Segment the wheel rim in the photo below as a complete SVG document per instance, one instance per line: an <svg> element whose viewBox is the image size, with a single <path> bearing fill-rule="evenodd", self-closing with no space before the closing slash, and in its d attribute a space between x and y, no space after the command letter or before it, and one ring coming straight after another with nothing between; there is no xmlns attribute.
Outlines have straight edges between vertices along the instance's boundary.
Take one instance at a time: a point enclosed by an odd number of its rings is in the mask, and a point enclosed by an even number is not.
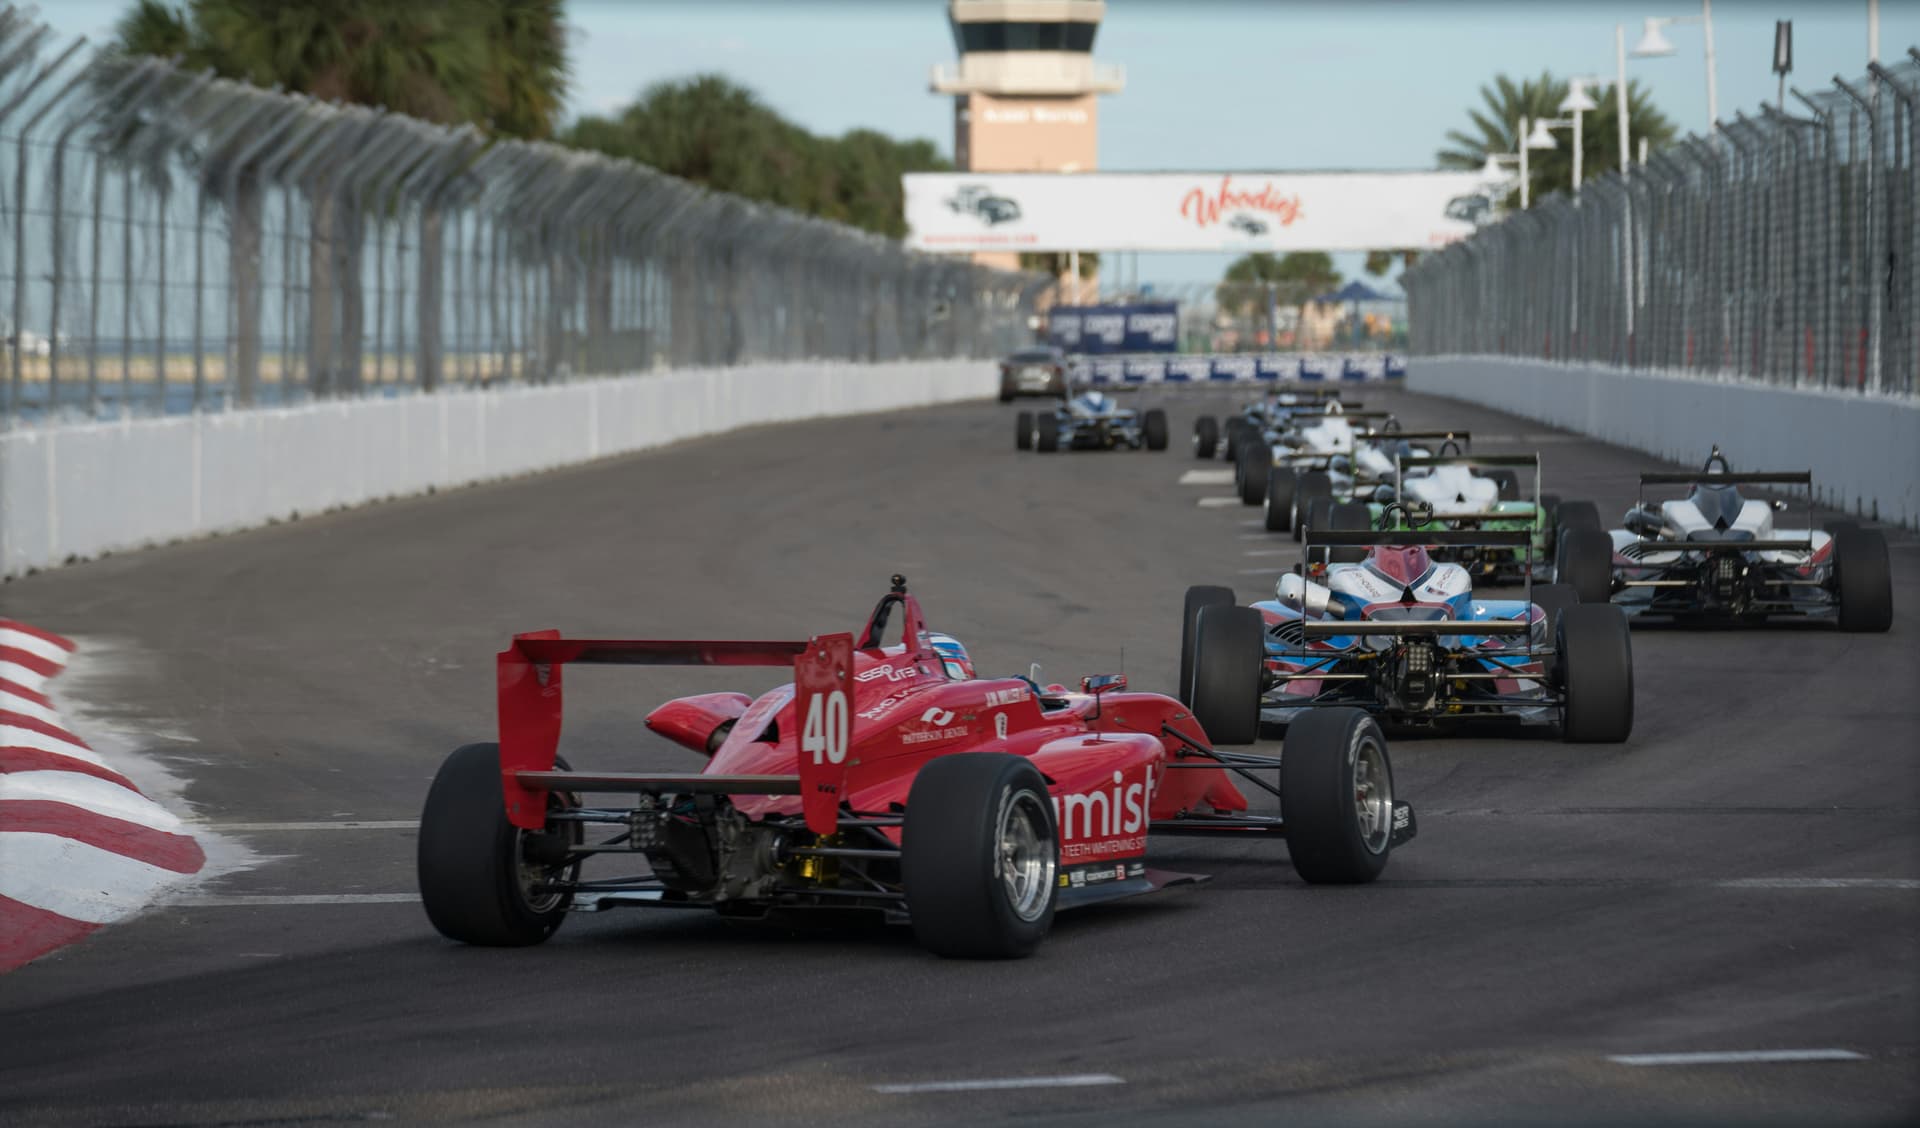
<svg viewBox="0 0 1920 1128"><path fill-rule="evenodd" d="M1362 741L1355 755L1353 777L1356 817L1362 843L1371 853L1378 854L1385 850L1390 836L1393 810L1392 787L1384 751L1378 742L1370 738Z"/></svg>
<svg viewBox="0 0 1920 1128"><path fill-rule="evenodd" d="M1057 865L1057 852L1052 849L1052 839L1044 800L1032 791L1023 789L1009 794L1003 799L996 822L996 865L1009 908L1022 921L1031 922L1043 915L1052 894Z"/></svg>
<svg viewBox="0 0 1920 1128"><path fill-rule="evenodd" d="M564 901L565 893L552 888L552 882L566 870L566 866L549 866L531 860L526 856L527 830L517 829L515 837L515 875L521 900L531 912L542 914L557 909Z"/></svg>

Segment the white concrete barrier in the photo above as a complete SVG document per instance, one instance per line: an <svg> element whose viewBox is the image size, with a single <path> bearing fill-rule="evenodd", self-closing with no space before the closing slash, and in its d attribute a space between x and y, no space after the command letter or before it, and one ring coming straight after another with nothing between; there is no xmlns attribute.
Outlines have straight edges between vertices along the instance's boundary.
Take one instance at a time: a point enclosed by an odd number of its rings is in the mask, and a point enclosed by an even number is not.
<svg viewBox="0 0 1920 1128"><path fill-rule="evenodd" d="M1912 399L1770 385L1655 372L1487 356L1412 357L1408 366L1408 390L1482 404L1687 465L1701 463L1714 443L1720 445L1738 469L1767 470L1811 469L1816 499L1831 507L1907 527L1920 527L1920 403Z"/></svg>
<svg viewBox="0 0 1920 1128"><path fill-rule="evenodd" d="M300 407L25 429L0 434L0 575L10 576L112 551L255 526L275 519L568 465L753 425L884 411L994 396L998 373L987 361L951 360L860 365L839 363L769 364L580 381L560 386L341 401Z"/></svg>

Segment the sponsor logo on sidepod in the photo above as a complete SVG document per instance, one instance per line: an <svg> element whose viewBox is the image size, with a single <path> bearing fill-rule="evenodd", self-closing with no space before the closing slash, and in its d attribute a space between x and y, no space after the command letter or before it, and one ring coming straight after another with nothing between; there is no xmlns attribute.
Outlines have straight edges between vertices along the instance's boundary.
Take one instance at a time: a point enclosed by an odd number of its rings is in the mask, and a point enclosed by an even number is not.
<svg viewBox="0 0 1920 1128"><path fill-rule="evenodd" d="M1092 859L1136 852L1144 849L1154 778L1152 765L1147 764L1142 781L1126 784L1122 771L1113 771L1111 789L1053 797L1062 845L1062 860Z"/></svg>

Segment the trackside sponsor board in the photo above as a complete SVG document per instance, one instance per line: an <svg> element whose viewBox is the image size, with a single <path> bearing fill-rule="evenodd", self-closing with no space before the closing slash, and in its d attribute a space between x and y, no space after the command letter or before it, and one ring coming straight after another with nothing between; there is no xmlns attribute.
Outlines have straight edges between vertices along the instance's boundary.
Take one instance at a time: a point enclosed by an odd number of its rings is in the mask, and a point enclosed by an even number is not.
<svg viewBox="0 0 1920 1128"><path fill-rule="evenodd" d="M1056 306L1048 311L1048 341L1068 352L1093 355L1123 353L1172 352L1177 349L1179 323L1177 303L1171 302L1120 305Z"/></svg>
<svg viewBox="0 0 1920 1128"><path fill-rule="evenodd" d="M1095 384L1246 383L1294 381L1357 381L1405 378L1405 358L1392 354L1313 355L1301 354L1205 354L1179 357L1137 356L1078 356L1071 362L1074 381Z"/></svg>
<svg viewBox="0 0 1920 1128"><path fill-rule="evenodd" d="M1486 215L1487 195L1504 191L1504 183L1473 172L1289 173L1283 172L1204 172L1196 173L916 173L903 176L909 245L924 251L1063 250L1158 251L1354 251L1441 246L1471 235L1475 218Z"/></svg>

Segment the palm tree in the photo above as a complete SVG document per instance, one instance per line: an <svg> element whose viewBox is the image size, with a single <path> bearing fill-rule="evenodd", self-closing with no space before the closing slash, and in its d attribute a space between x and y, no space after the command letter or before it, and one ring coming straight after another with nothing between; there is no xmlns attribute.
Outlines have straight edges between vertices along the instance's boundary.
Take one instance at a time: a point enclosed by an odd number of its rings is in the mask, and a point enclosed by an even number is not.
<svg viewBox="0 0 1920 1128"><path fill-rule="evenodd" d="M472 123L501 136L549 138L564 98L567 74L561 0L439 0L431 4L395 0L187 0L183 7L156 0L138 0L117 26L116 44L125 55L178 57L187 71L210 69L221 76L326 98L373 106L443 124ZM316 248L338 244L343 251L337 264L326 254L312 255L309 372L316 393L331 391L336 360L332 353L336 264L342 300L339 326L346 358L360 355L360 217L344 215L328 196L314 201L312 237ZM231 225L230 268L235 290L248 293L259 286L259 185L243 177ZM258 304L243 302L237 306L238 395L249 401L257 362ZM422 270L439 268L424 244L420 258Z"/></svg>
<svg viewBox="0 0 1920 1128"><path fill-rule="evenodd" d="M753 91L721 75L707 74L648 86L632 104L610 117L588 116L576 122L562 139L569 145L634 160L702 186L897 237L905 234L900 176L905 172L942 171L951 167L925 139L898 141L871 130L854 130L838 138L816 136L768 108Z"/></svg>
<svg viewBox="0 0 1920 1128"><path fill-rule="evenodd" d="M1449 145L1436 154L1441 168L1468 170L1481 169L1489 154L1510 154L1518 151L1520 118L1536 120L1562 117L1558 107L1568 94L1568 83L1544 72L1538 77L1515 81L1503 74L1480 90L1483 106L1468 108L1471 129L1447 131ZM1583 176L1590 177L1618 169L1617 104L1613 87L1588 90L1598 106L1583 117ZM1653 104L1650 92L1636 81L1628 82L1629 149L1635 153L1643 136L1656 151L1671 143L1678 133L1676 125ZM1530 155L1531 192L1535 195L1571 186L1571 133L1556 130L1557 149L1533 151Z"/></svg>

